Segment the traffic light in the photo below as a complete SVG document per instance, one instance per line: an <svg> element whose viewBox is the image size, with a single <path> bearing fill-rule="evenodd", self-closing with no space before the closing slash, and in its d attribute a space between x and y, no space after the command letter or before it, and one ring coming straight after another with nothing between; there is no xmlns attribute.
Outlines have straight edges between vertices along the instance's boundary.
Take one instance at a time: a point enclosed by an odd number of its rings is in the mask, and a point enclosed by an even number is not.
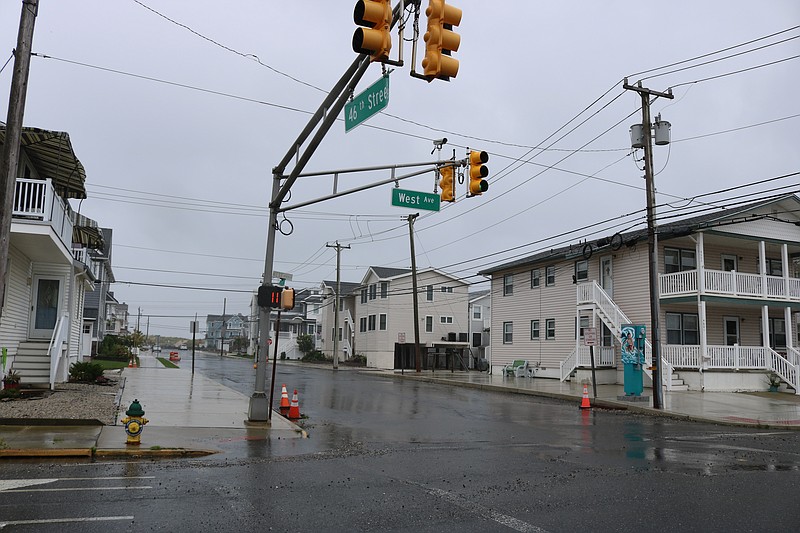
<svg viewBox="0 0 800 533"><path fill-rule="evenodd" d="M440 200L446 202L455 202L455 196L454 167L449 165L448 166L444 166L439 169L440 177L440 184L441 189Z"/></svg>
<svg viewBox="0 0 800 533"><path fill-rule="evenodd" d="M258 306L266 308L271 308L275 309L281 307L281 295L283 288L279 286L269 285L261 285L258 289L257 298Z"/></svg>
<svg viewBox="0 0 800 533"><path fill-rule="evenodd" d="M451 57L451 53L458 50L460 43L460 35L452 31L453 26L459 26L463 10L446 4L445 0L429 0L429 4L426 10L426 14L428 19L427 28L424 39L426 43L426 55L422 62L424 73L430 82L433 78L447 80L451 77L456 77L459 66L459 61Z"/></svg>
<svg viewBox="0 0 800 533"><path fill-rule="evenodd" d="M295 290L292 288L284 288L281 295L280 302L280 308L283 310L292 310L295 305Z"/></svg>
<svg viewBox="0 0 800 533"><path fill-rule="evenodd" d="M488 183L484 178L488 176L489 170L484 164L489 160L488 152L482 151L470 151L469 158L469 194L473 196L478 195L488 190Z"/></svg>
<svg viewBox="0 0 800 533"><path fill-rule="evenodd" d="M388 59L391 46L391 38L390 29L392 21L392 9L389 0L359 0L356 4L354 10L354 22L360 26L364 26L367 28L357 28L353 35L352 44L354 52L370 54L372 61L382 61Z"/></svg>

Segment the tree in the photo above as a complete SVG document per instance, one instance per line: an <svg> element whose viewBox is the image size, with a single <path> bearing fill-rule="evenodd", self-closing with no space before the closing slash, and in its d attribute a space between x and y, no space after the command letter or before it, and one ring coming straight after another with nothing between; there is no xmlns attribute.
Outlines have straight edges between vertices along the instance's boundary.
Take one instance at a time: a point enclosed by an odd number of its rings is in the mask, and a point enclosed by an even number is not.
<svg viewBox="0 0 800 533"><path fill-rule="evenodd" d="M299 350L305 355L307 355L315 349L315 345L314 340L311 335L301 335L303 334L297 336L297 345Z"/></svg>
<svg viewBox="0 0 800 533"><path fill-rule="evenodd" d="M248 340L244 337L236 337L231 340L230 345L230 350L239 353L247 350Z"/></svg>

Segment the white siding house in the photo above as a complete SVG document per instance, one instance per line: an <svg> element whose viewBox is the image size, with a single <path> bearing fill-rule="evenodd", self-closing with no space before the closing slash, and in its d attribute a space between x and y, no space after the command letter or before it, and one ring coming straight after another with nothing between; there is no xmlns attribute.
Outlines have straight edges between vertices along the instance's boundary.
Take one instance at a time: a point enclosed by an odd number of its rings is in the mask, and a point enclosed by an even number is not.
<svg viewBox="0 0 800 533"><path fill-rule="evenodd" d="M68 200L86 198L84 168L74 154L68 133L23 127L18 176L15 185L10 241L8 277L0 322L0 346L7 349L9 363L5 371L11 368L20 372L24 386L49 386L67 379L69 364L82 358L82 344L83 307L86 291L92 291L94 278L91 268L73 254L102 247L102 237L94 222L75 213ZM5 141L5 128L0 126L0 144Z"/></svg>
<svg viewBox="0 0 800 533"><path fill-rule="evenodd" d="M790 392L800 391L800 352L798 348L798 313L800 309L800 198L788 196L660 225L658 239L659 340L663 385L669 390L766 390L765 374L776 373ZM620 326L624 323L645 324L648 338L646 357L649 363L652 337L646 232L635 231L545 252L480 272L491 276L492 325L492 366L497 369L518 358L540 368L536 376L560 379L582 379L588 375L589 351L583 344L583 328L596 326L600 345L595 354L599 382L622 383L622 366L618 358Z"/></svg>

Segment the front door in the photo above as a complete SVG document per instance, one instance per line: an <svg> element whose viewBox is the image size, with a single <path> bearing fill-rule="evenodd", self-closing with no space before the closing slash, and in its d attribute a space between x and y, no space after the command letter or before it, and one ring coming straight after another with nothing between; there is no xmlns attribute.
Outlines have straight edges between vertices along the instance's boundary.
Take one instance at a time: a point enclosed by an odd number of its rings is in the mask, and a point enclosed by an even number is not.
<svg viewBox="0 0 800 533"><path fill-rule="evenodd" d="M600 259L600 283L605 292L613 299L613 281L612 276L613 272L612 263L612 256L605 256Z"/></svg>
<svg viewBox="0 0 800 533"><path fill-rule="evenodd" d="M724 338L726 346L732 346L735 344L740 344L739 339L739 317L724 317Z"/></svg>
<svg viewBox="0 0 800 533"><path fill-rule="evenodd" d="M51 338L61 311L62 290L63 284L61 278L42 276L33 276L32 314L30 324L30 338Z"/></svg>

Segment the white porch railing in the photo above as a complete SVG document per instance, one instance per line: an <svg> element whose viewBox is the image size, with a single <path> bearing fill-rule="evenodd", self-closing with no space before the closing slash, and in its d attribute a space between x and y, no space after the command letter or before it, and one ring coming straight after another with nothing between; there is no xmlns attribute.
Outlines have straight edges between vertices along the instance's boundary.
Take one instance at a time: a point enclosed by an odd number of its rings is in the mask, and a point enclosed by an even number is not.
<svg viewBox="0 0 800 533"><path fill-rule="evenodd" d="M682 296L696 294L701 291L698 281L698 272L703 272L703 281L702 294L736 297L763 298L796 301L800 301L800 278L786 278L778 276L744 273L733 271L723 271L703 269L663 274L659 274L659 288L661 297Z"/></svg>
<svg viewBox="0 0 800 533"><path fill-rule="evenodd" d="M707 346L707 358L703 358L699 345L664 345L663 350L663 355L673 367L681 368L727 370L762 370L775 372L787 383L795 389L796 393L800 395L800 352L793 348L788 348L786 357L771 349L759 346L715 346L711 345Z"/></svg>
<svg viewBox="0 0 800 533"><path fill-rule="evenodd" d="M54 389L57 374L63 359L69 359L64 357L66 355L64 345L69 327L69 316L66 312L58 320L49 344L48 351L50 362L50 370L49 374L50 382L50 390Z"/></svg>
<svg viewBox="0 0 800 533"><path fill-rule="evenodd" d="M17 178L15 185L14 201L12 211L12 218L38 221L50 223L64 245L71 248L73 227L72 218L69 214L69 206L56 193L50 180L39 180L24 178Z"/></svg>
<svg viewBox="0 0 800 533"><path fill-rule="evenodd" d="M615 360L615 348L613 347L596 346L594 351L595 367L613 367ZM591 367L591 357L590 346L579 345L577 367Z"/></svg>
<svg viewBox="0 0 800 533"><path fill-rule="evenodd" d="M573 350L571 354L564 360L560 362L560 381L565 381L570 375L575 368L577 368L577 350Z"/></svg>

